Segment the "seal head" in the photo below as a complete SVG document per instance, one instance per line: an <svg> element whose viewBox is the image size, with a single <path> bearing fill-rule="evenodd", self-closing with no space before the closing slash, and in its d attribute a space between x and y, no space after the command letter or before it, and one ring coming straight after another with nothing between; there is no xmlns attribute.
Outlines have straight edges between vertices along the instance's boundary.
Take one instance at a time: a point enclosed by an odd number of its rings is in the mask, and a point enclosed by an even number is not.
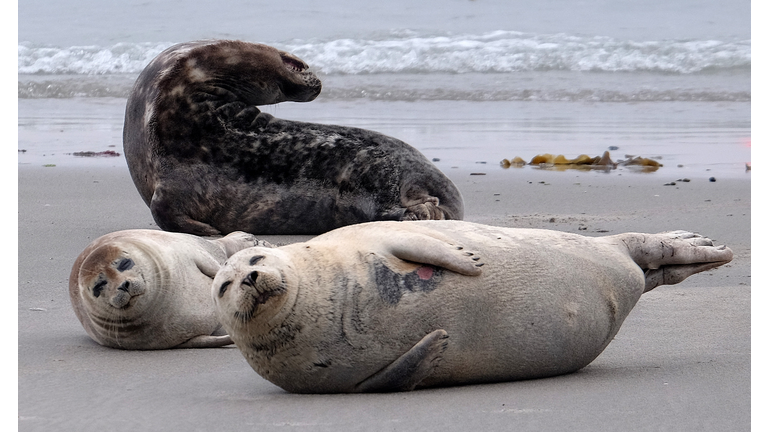
<svg viewBox="0 0 768 432"><path fill-rule="evenodd" d="M266 244L245 233L233 233L226 237L211 241L189 235L148 230L126 230L102 236L89 245L76 260L70 275L69 292L74 311L86 331L96 342L109 347L128 349L160 349L178 347L216 347L233 343L216 319L209 293L212 279L228 255L257 244Z"/></svg>

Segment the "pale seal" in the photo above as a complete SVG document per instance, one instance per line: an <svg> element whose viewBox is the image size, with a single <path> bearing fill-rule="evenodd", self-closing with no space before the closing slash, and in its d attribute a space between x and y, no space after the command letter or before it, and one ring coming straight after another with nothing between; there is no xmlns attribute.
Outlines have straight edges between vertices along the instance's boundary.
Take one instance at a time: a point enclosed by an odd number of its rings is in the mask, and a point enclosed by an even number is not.
<svg viewBox="0 0 768 432"><path fill-rule="evenodd" d="M308 241L272 249L255 247L243 250L229 258L213 281L212 292L219 319L253 369L271 382L290 392L356 392L409 390L418 387L494 382L544 377L573 372L592 362L610 342L641 295L659 285L677 283L695 273L722 265L732 259L732 251L696 234L680 231L656 234L629 233L596 238L545 230L500 228L457 221L418 221L414 222L375 222L337 229Z"/></svg>
<svg viewBox="0 0 768 432"><path fill-rule="evenodd" d="M378 220L462 219L463 199L454 184L416 149L399 140L365 129L282 120L261 112L256 106L289 101L312 101L321 91L321 82L301 59L268 46L237 41L198 41L176 45L159 54L140 75L128 99L124 129L124 151L133 181L161 229L200 235L212 235L239 230L257 234L319 234L345 225Z"/></svg>
<svg viewBox="0 0 768 432"><path fill-rule="evenodd" d="M210 287L214 276L227 257L242 249L258 245L269 245L256 239L251 235L240 232L212 241L190 235L152 230L124 230L104 235L88 245L75 261L69 278L69 294L74 311L89 336L101 345L126 349L150 349L216 347L231 344L231 339L220 327L210 297Z"/></svg>

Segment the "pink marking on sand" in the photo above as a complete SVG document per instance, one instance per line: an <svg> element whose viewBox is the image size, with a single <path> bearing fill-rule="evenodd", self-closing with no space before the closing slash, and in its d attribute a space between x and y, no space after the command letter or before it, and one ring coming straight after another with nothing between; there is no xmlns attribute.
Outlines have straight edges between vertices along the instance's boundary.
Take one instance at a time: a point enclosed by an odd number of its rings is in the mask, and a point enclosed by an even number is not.
<svg viewBox="0 0 768 432"><path fill-rule="evenodd" d="M417 271L417 273L420 279L425 280L429 280L433 275L434 271L432 267L425 266L421 266Z"/></svg>

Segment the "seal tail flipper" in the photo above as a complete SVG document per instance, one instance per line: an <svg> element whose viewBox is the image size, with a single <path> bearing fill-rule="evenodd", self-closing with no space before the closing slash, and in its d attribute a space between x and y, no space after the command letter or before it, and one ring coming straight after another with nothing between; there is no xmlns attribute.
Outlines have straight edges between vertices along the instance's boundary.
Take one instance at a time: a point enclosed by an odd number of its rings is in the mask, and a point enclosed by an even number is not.
<svg viewBox="0 0 768 432"><path fill-rule="evenodd" d="M440 329L428 334L409 350L390 364L355 386L354 392L377 392L408 391L412 390L422 381L432 373L442 360L442 356L448 345L448 333Z"/></svg>
<svg viewBox="0 0 768 432"><path fill-rule="evenodd" d="M732 260L732 251L724 246L715 246L712 240L694 233L683 231L671 231L655 234L647 234L629 233L617 235L627 248L631 258L644 270L649 269L657 269L662 266L675 265L686 265L704 263L713 263L717 262L724 264Z"/></svg>
<svg viewBox="0 0 768 432"><path fill-rule="evenodd" d="M218 336L208 335L203 335L194 337L183 343L174 347L175 348L213 348L226 346L234 343L229 335Z"/></svg>
<svg viewBox="0 0 768 432"><path fill-rule="evenodd" d="M677 265L663 266L657 269L649 270L645 271L645 288L644 293L650 291L656 287L662 285L671 285L679 283L688 277L694 274L712 269L726 263L727 262L720 262L700 263L688 265Z"/></svg>
<svg viewBox="0 0 768 432"><path fill-rule="evenodd" d="M626 248L632 260L645 272L646 278L645 293L660 285L679 283L691 275L717 267L731 261L733 257L733 252L725 246L715 246L711 239L686 231L672 231L655 234L626 233L611 237L619 239Z"/></svg>
<svg viewBox="0 0 768 432"><path fill-rule="evenodd" d="M439 199L435 197L428 197L423 202L417 203L407 206L403 215L402 220L443 220L448 219L439 205Z"/></svg>

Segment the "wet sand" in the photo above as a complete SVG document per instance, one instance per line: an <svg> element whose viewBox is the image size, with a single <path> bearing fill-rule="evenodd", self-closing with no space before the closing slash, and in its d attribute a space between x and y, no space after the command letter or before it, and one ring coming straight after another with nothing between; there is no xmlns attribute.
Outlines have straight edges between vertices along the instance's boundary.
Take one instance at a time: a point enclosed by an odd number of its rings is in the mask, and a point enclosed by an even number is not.
<svg viewBox="0 0 768 432"><path fill-rule="evenodd" d="M67 279L74 260L90 241L118 229L157 228L122 163L79 163L77 167L19 165L18 366L18 425L20 430L127 430L209 431L214 430L508 430L534 431L653 430L746 430L750 427L751 185L749 175L710 182L704 172L674 186L663 185L678 178L672 169L649 174L541 171L531 167L505 170L489 165L480 169L457 169L441 166L465 195L466 220L502 226L546 228L594 236L631 231L652 232L681 229L699 232L734 249L733 263L692 277L678 285L661 287L643 296L612 343L592 364L576 373L547 379L423 390L406 393L358 395L292 395L257 376L235 348L141 352L104 348L89 339L72 311L67 292ZM305 240L303 236L263 236L271 242L284 243ZM480 170L486 175L469 175Z"/></svg>

